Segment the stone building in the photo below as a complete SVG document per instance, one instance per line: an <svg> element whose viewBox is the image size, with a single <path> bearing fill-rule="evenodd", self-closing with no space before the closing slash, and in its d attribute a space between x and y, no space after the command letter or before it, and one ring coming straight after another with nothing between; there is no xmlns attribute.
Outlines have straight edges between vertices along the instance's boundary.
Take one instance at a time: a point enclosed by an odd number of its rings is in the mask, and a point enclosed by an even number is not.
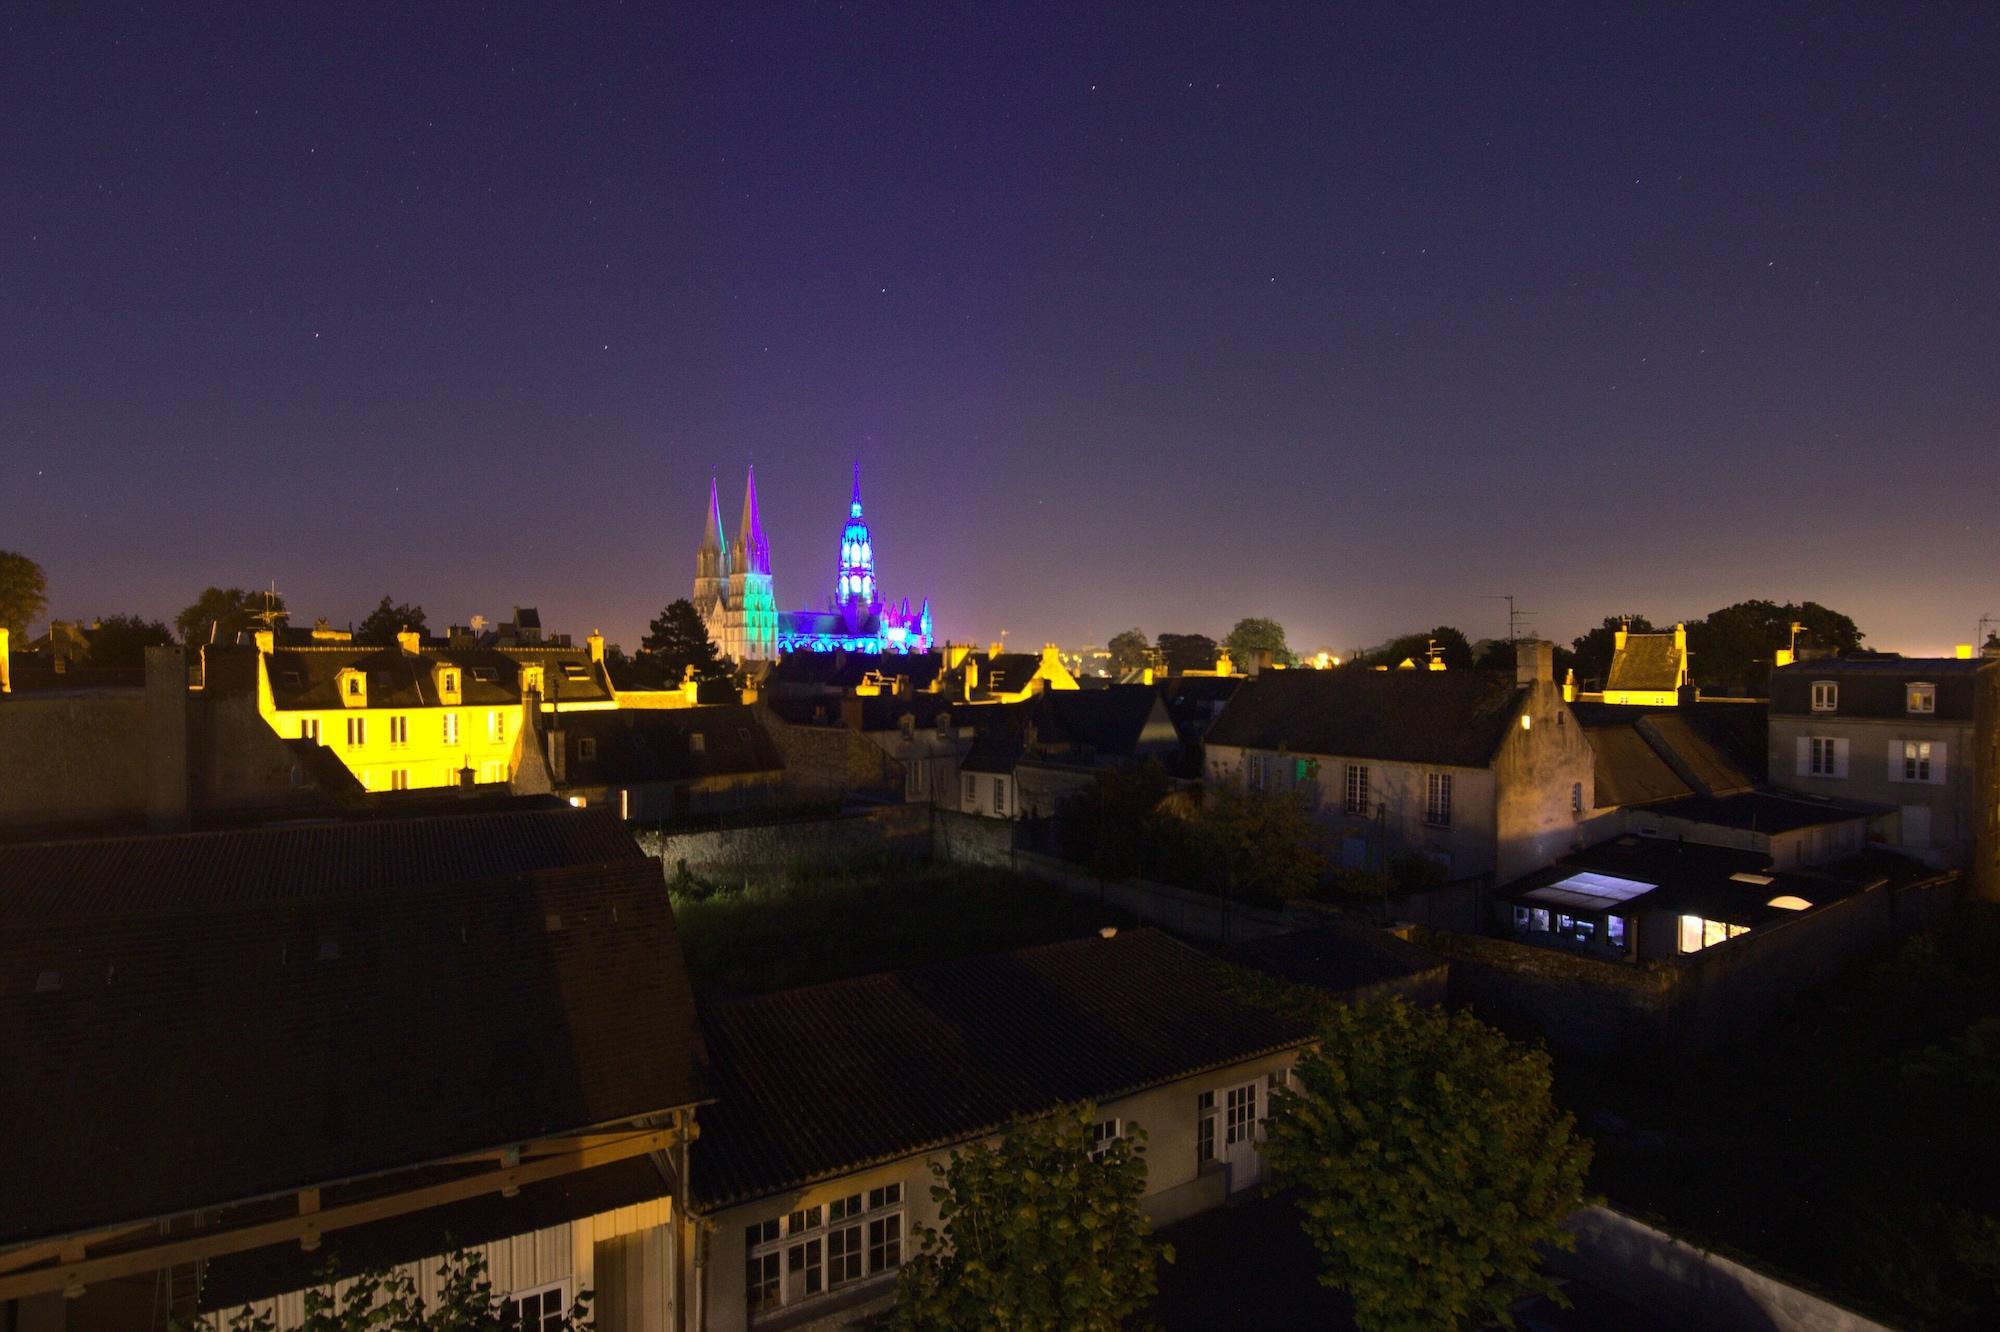
<svg viewBox="0 0 2000 1332"><path fill-rule="evenodd" d="M1547 642L1523 641L1514 675L1473 671L1335 669L1266 672L1240 686L1205 736L1207 778L1240 781L1256 790L1301 792L1338 842L1342 864L1379 869L1404 853L1428 857L1455 880L1490 875L1503 882L1548 864L1574 846L1594 803L1594 752L1553 679L1553 648Z"/></svg>

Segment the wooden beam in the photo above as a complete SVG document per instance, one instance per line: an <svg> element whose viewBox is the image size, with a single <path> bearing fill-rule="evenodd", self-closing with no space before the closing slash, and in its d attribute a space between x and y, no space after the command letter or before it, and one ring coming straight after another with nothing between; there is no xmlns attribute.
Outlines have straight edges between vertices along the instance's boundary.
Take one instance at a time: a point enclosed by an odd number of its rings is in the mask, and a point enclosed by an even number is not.
<svg viewBox="0 0 2000 1332"><path fill-rule="evenodd" d="M233 1228L188 1236L96 1258L82 1256L82 1246L74 1239L33 1247L59 1251L56 1265L0 1275L0 1302L155 1271L163 1268L306 1238L506 1190L667 1149L677 1141L677 1130L669 1128L627 1136L461 1179Z"/></svg>

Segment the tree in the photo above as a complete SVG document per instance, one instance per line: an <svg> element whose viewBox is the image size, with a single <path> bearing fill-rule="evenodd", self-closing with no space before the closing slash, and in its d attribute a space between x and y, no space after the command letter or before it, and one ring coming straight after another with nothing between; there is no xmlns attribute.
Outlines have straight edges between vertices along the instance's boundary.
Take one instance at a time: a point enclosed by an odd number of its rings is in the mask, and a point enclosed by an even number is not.
<svg viewBox="0 0 2000 1332"><path fill-rule="evenodd" d="M1219 650L1215 640L1203 634L1162 633L1157 637L1155 646L1164 667L1171 674L1180 674L1190 670L1214 670Z"/></svg>
<svg viewBox="0 0 2000 1332"><path fill-rule="evenodd" d="M1615 633L1623 627L1635 633L1651 633L1656 631L1649 619L1642 614L1605 616L1600 625L1573 641L1574 667L1579 682L1590 681L1600 685L1607 678L1615 647Z"/></svg>
<svg viewBox="0 0 2000 1332"><path fill-rule="evenodd" d="M668 687L679 686L691 667L698 682L725 680L732 674L709 635L703 618L688 599L682 598L669 603L650 623L639 653L642 673Z"/></svg>
<svg viewBox="0 0 2000 1332"><path fill-rule="evenodd" d="M458 1250L447 1256L437 1270L440 1284L436 1306L427 1306L409 1272L375 1269L345 1281L331 1261L320 1270L316 1284L303 1293L303 1314L297 1332L585 1332L591 1325L591 1292L582 1290L566 1310L537 1313L524 1319L518 1304L495 1296L482 1254ZM175 1320L173 1332L277 1332L273 1310L255 1311L247 1305L232 1315L212 1315L192 1321Z"/></svg>
<svg viewBox="0 0 2000 1332"><path fill-rule="evenodd" d="M6 628L13 636L24 637L30 623L41 616L47 605L47 586L44 572L38 563L24 555L0 549L0 628Z"/></svg>
<svg viewBox="0 0 2000 1332"><path fill-rule="evenodd" d="M1284 630L1275 620L1259 617L1248 617L1238 621L1224 640L1224 645L1238 662L1248 661L1257 652L1268 652L1275 664L1290 665L1294 658L1287 644Z"/></svg>
<svg viewBox="0 0 2000 1332"><path fill-rule="evenodd" d="M917 1252L900 1273L894 1327L904 1332L1116 1332L1143 1310L1156 1291L1156 1259L1172 1260L1172 1249L1149 1240L1150 1225L1139 1204L1145 1188L1144 1133L1134 1124L1093 1153L1094 1109L1087 1105L1062 1109L1045 1118L1017 1123L997 1147L980 1143L954 1153L948 1163L932 1165L942 1231L918 1223L911 1233Z"/></svg>
<svg viewBox="0 0 2000 1332"><path fill-rule="evenodd" d="M1538 1270L1538 1245L1566 1249L1575 1243L1560 1222L1581 1204L1591 1150L1569 1114L1557 1110L1551 1096L1551 1065L1545 1050L1518 1045L1466 1013L1414 1008L1395 998L1354 1005L1322 1005L1321 1048L1306 1053L1295 1068L1293 1088L1275 1092L1264 1152L1276 1180L1293 1194L1321 1260L1320 1282L1349 1293L1361 1332L1398 1332L1504 1323L1510 1305L1526 1294L1555 1292Z"/></svg>
<svg viewBox="0 0 2000 1332"><path fill-rule="evenodd" d="M1724 607L1687 626L1691 675L1700 686L1713 693L1736 692L1760 697L1768 693L1769 674L1775 652L1792 644L1791 624L1802 625L1797 644L1845 653L1859 649L1864 637L1851 618L1814 602L1780 604L1754 599Z"/></svg>
<svg viewBox="0 0 2000 1332"><path fill-rule="evenodd" d="M1108 645L1114 672L1119 674L1143 668L1150 663L1152 650L1143 631L1135 627L1120 632L1112 636Z"/></svg>
<svg viewBox="0 0 2000 1332"><path fill-rule="evenodd" d="M130 668L143 666L146 647L172 644L175 640L164 623L146 620L136 615L117 615L102 619L88 633L87 665L98 668Z"/></svg>
<svg viewBox="0 0 2000 1332"><path fill-rule="evenodd" d="M400 631L413 631L419 634L426 632L425 614L421 605L395 604L385 594L376 608L364 618L354 634L354 642L378 646L395 646Z"/></svg>
<svg viewBox="0 0 2000 1332"><path fill-rule="evenodd" d="M1461 670L1473 668L1474 660L1471 646L1462 631L1447 625L1441 625L1427 632L1402 635L1357 656L1354 664L1369 668L1384 666L1395 669L1405 660L1411 660L1419 667L1426 666L1433 644L1439 650L1440 658L1448 669Z"/></svg>
<svg viewBox="0 0 2000 1332"><path fill-rule="evenodd" d="M284 625L288 618L283 600L274 593L251 591L233 587L225 589L211 586L203 590L194 603L180 612L174 623L182 641L192 647L209 643L233 644L241 631L266 623L267 612L272 626Z"/></svg>
<svg viewBox="0 0 2000 1332"><path fill-rule="evenodd" d="M1176 881L1225 897L1275 905L1311 894L1330 868L1321 846L1322 832L1311 816L1303 792L1265 793L1229 780L1210 784L1197 810L1176 830L1170 820L1159 821L1161 870Z"/></svg>

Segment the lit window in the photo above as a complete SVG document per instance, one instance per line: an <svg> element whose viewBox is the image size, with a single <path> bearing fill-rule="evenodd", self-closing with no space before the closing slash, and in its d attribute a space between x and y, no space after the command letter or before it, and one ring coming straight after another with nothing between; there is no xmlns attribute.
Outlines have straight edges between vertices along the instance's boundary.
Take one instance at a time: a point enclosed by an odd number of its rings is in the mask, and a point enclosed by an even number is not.
<svg viewBox="0 0 2000 1332"><path fill-rule="evenodd" d="M441 677L441 688L444 692L451 693L457 692L459 688L459 676L455 670L446 670Z"/></svg>
<svg viewBox="0 0 2000 1332"><path fill-rule="evenodd" d="M1935 686L1927 683L1908 684L1906 703L1907 711L1912 714L1930 714L1935 712Z"/></svg>
<svg viewBox="0 0 2000 1332"><path fill-rule="evenodd" d="M1626 948L1626 920L1623 916L1606 916L1606 937L1611 946L1621 951Z"/></svg>
<svg viewBox="0 0 2000 1332"><path fill-rule="evenodd" d="M1369 769L1364 765L1348 764L1345 773L1345 810L1351 814L1366 815L1369 809Z"/></svg>
<svg viewBox="0 0 2000 1332"><path fill-rule="evenodd" d="M522 1332L557 1332L563 1325L565 1306L563 1286L559 1284L539 1290L510 1296L505 1302L515 1314L514 1326Z"/></svg>
<svg viewBox="0 0 2000 1332"><path fill-rule="evenodd" d="M1826 681L1817 681L1811 685L1811 711L1816 712L1833 712L1837 710L1838 698L1838 682Z"/></svg>
<svg viewBox="0 0 2000 1332"><path fill-rule="evenodd" d="M505 737L506 723L505 714L498 710L490 710L488 714L488 731L489 741L496 743L504 741Z"/></svg>
<svg viewBox="0 0 2000 1332"><path fill-rule="evenodd" d="M459 715L455 712L447 712L442 715L442 740L445 745L456 745L459 740Z"/></svg>
<svg viewBox="0 0 2000 1332"><path fill-rule="evenodd" d="M1437 827L1447 827L1451 824L1452 800L1452 778L1450 774L1432 773L1427 777L1426 823Z"/></svg>
<svg viewBox="0 0 2000 1332"><path fill-rule="evenodd" d="M1932 747L1931 742L1906 741L1902 743L1903 765L1903 777L1905 781L1926 782L1931 781L1931 753Z"/></svg>
<svg viewBox="0 0 2000 1332"><path fill-rule="evenodd" d="M1749 926L1707 919L1693 915L1684 915L1679 918L1679 950L1683 953L1693 953L1748 932Z"/></svg>

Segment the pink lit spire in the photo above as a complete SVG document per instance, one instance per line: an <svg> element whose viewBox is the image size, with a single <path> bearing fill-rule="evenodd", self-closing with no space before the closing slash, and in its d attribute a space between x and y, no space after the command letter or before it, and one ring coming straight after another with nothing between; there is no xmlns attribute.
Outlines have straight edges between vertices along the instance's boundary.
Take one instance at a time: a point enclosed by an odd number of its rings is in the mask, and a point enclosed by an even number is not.
<svg viewBox="0 0 2000 1332"><path fill-rule="evenodd" d="M732 568L746 573L767 575L771 572L767 539L762 531L760 515L756 495L754 469L754 463L749 469L743 506L736 543L732 548L731 557Z"/></svg>

